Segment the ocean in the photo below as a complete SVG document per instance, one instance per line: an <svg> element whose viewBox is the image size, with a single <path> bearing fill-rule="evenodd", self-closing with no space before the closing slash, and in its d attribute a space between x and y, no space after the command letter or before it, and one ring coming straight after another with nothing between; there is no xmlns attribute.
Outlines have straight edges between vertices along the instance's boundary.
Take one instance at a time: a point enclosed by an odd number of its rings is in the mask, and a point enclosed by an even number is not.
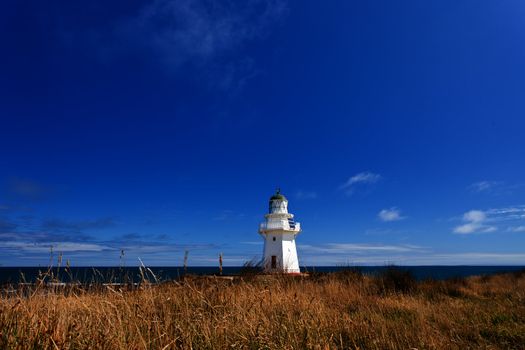
<svg viewBox="0 0 525 350"><path fill-rule="evenodd" d="M71 282L90 283L116 283L137 282L143 279L139 267L71 267L68 271L63 267L59 269L55 267L51 270L53 274L59 281L67 283ZM430 279L441 280L459 277L466 277L474 275L484 275L525 270L525 266L395 266L398 268L409 271L418 280ZM215 266L204 266L199 267L187 267L186 271L181 267L150 267L143 272L150 281L166 281L180 279L184 274L203 275L219 275L219 268ZM43 274L49 269L41 267L0 267L0 284L34 283L39 275ZM350 268L360 270L366 274L378 274L390 266L311 266L301 268L301 272L334 272ZM243 267L223 267L223 275L237 275L243 273Z"/></svg>

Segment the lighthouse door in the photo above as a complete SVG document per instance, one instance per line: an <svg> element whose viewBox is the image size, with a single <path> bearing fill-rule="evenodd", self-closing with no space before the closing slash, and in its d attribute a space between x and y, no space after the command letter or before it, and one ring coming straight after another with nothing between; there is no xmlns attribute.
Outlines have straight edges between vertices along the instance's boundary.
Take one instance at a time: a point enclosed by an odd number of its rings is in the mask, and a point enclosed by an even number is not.
<svg viewBox="0 0 525 350"><path fill-rule="evenodd" d="M271 258L271 268L273 269L277 268L277 257L274 255L272 255Z"/></svg>

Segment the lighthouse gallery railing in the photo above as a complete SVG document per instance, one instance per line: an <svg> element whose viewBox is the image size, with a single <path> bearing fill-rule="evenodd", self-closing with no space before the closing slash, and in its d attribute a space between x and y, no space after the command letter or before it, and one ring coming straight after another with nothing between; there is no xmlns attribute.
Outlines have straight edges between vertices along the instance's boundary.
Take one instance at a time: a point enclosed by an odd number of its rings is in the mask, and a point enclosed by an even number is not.
<svg viewBox="0 0 525 350"><path fill-rule="evenodd" d="M296 222L293 224L288 223L290 222L284 221L280 221L282 222L266 224L268 223L261 223L260 226L260 231L267 230L283 230L296 231L296 232L300 231L300 223Z"/></svg>

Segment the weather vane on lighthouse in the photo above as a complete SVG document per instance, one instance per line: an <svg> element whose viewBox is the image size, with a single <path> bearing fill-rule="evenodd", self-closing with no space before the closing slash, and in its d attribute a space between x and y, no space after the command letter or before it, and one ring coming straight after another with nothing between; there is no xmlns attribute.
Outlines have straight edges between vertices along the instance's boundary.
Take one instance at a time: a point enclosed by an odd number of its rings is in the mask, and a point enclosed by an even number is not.
<svg viewBox="0 0 525 350"><path fill-rule="evenodd" d="M263 265L266 272L300 273L299 265L296 247L295 238L301 231L300 224L294 221L293 214L288 213L288 201L285 196L280 193L280 188L276 192L270 199L269 204L269 213L265 215L265 222L260 224L259 233L263 236L264 240Z"/></svg>

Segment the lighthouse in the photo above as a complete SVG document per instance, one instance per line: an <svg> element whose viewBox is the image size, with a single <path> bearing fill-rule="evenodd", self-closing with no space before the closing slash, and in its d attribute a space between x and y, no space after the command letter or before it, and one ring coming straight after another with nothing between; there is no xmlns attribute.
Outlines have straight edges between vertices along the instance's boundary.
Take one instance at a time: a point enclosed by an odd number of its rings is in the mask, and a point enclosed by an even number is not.
<svg viewBox="0 0 525 350"><path fill-rule="evenodd" d="M269 213L265 215L265 221L260 224L259 232L264 240L263 263L264 271L269 272L296 273L300 272L298 259L295 240L296 236L301 232L300 224L294 221L294 216L288 212L288 199L278 191L269 199Z"/></svg>

